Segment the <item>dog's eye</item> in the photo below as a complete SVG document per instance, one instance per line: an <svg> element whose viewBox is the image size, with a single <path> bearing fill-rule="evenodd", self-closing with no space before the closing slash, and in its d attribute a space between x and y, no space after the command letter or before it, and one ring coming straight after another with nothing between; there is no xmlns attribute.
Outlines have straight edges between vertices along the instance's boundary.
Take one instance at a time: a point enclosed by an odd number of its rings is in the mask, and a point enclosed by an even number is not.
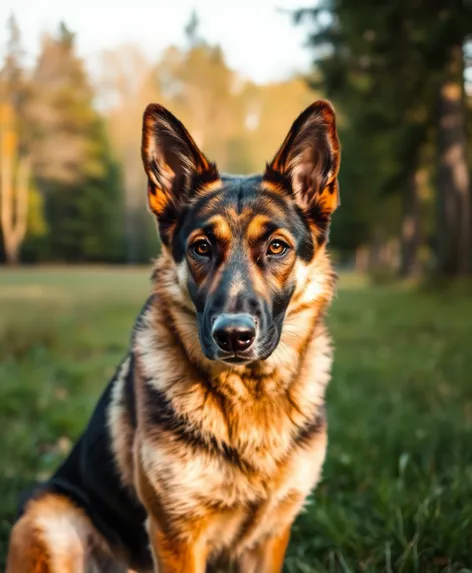
<svg viewBox="0 0 472 573"><path fill-rule="evenodd" d="M289 248L287 244L280 240L276 239L277 240L274 240L269 244L267 254L273 256L281 256L285 254Z"/></svg>
<svg viewBox="0 0 472 573"><path fill-rule="evenodd" d="M197 241L192 245L193 252L194 251L198 256L203 257L210 257L211 255L211 246L209 242L206 240L202 239Z"/></svg>

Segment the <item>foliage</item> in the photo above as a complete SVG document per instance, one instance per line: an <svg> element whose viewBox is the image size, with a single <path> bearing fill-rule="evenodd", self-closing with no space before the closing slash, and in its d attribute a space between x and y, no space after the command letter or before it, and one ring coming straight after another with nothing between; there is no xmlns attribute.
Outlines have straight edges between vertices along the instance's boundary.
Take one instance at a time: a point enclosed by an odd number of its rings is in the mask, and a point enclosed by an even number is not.
<svg viewBox="0 0 472 573"><path fill-rule="evenodd" d="M31 83L27 112L28 121L31 128L31 146L37 184L44 198L49 232L43 255L51 259L71 262L85 260L119 260L122 256L120 229L122 207L120 169L113 157L103 121L93 107L93 91L86 74L83 63L74 53L74 36L62 24L56 37L46 37Z"/></svg>
<svg viewBox="0 0 472 573"><path fill-rule="evenodd" d="M93 79L75 50L75 35L62 23L56 33L44 36L38 60L32 70L26 66L20 31L14 19L10 19L6 55L0 71L0 97L15 108L20 155L31 154L36 206L30 216L43 222L41 236L35 236L30 220L21 253L23 261L77 261L148 262L160 250L155 227L146 205L146 182L140 156L141 123L144 107L151 102L161 102L180 118L209 157L226 173L259 173L274 154L297 114L317 97L328 96L335 102L343 151L340 176L341 206L332 225L331 240L341 262L380 274L399 272L405 276L435 270L440 275L457 276L472 271L472 218L470 182L472 99L464 96L464 65L470 63L472 20L470 2L462 0L453 3L399 0L384 4L372 1L322 0L313 8L296 12L297 19L311 22L307 45L314 57L313 75L259 85L244 78L231 69L220 46L209 43L201 36L197 14L193 12L185 29L186 41L150 60L135 46L128 44L105 50L95 64Z"/></svg>
<svg viewBox="0 0 472 573"><path fill-rule="evenodd" d="M445 117L440 104L445 85L455 85L455 92L462 94L464 86L463 68L456 65L454 77L450 72L452 54L461 53L472 31L471 4L464 0L453 3L397 0L388 4L365 0L355 3L345 0L324 0L313 8L295 12L298 20L308 17L311 24L309 42L315 59L316 85L321 85L336 102L345 119L341 138L344 148L341 185L345 182L353 196L333 230L333 239L342 248L372 242L375 235L389 221L394 223L387 234L401 237L404 249L401 256L411 259L403 270L414 272L421 236L424 243L432 238L420 230L432 227L425 217L432 212L423 202L428 180L435 185L439 217L434 226L438 272L445 272L446 261L441 260L441 243L445 236L458 236L456 249L472 259L471 242L460 229L470 225L470 218L462 224L459 212L466 213L470 210L470 186L465 175L463 187L456 192L457 181L453 172L468 170L465 164L465 112L463 100L459 95L450 118ZM392 195L399 196L403 208L386 219L382 217L383 204ZM455 164L443 178L437 178L437 168L454 149L464 150L454 159ZM455 193L464 197L463 209L457 208L453 218L448 221L445 213L455 209L452 204L447 207L441 203L443 197L450 197ZM452 121L457 130L446 137L447 149L440 145L447 127ZM467 272L466 265L455 265L452 275ZM445 256L456 257L455 252Z"/></svg>

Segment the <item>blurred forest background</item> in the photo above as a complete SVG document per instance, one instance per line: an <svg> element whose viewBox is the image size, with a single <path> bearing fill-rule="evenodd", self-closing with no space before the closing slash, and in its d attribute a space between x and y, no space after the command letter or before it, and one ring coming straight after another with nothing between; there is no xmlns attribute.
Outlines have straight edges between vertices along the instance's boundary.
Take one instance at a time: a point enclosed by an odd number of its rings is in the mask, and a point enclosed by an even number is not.
<svg viewBox="0 0 472 573"><path fill-rule="evenodd" d="M128 349L129 332L149 288L149 262L160 250L155 224L146 207L146 183L140 157L141 116L150 101L161 102L182 119L207 154L225 171L243 173L259 172L272 157L297 114L318 97L329 97L337 108L343 153L340 176L341 206L332 219L331 248L340 271L339 295L327 318L337 348L327 399L330 443L322 480L305 512L296 520L286 562L286 573L472 573L470 544L472 516L472 312L471 281L461 279L472 272L471 186L472 150L472 0L393 0L387 3L365 0L294 0L294 8L271 19L273 2L248 0L213 8L210 0L197 0L202 22L182 0L152 10L161 18L156 34L171 21L186 33L172 46L165 36L154 56L154 20L148 26L147 44L141 34L150 15L144 0L128 7L113 21L114 41L105 41L104 23L117 16L100 3L84 0L67 22L81 33L60 22L35 49L35 30L42 29L42 12L62 15L71 4L59 1L43 8L27 0L13 0L22 28L13 17L0 25L0 140L0 535L0 571L5 563L7 545L21 490L49 477L77 439L105 384ZM277 17L284 17L284 29L306 37L306 47L293 56L295 69L306 52L306 75L262 75L261 70L280 70L292 59L293 45L276 24ZM227 53L201 34L204 27L208 36L215 29ZM140 42L111 47L133 32ZM96 40L92 60L80 39ZM258 62L259 73L247 80L248 62ZM223 24L239 22L232 38ZM244 54L242 67L233 52ZM109 46L95 58L95 48Z"/></svg>
<svg viewBox="0 0 472 573"><path fill-rule="evenodd" d="M223 171L241 173L260 171L273 154L296 115L313 100L314 95L303 77L266 85L257 85L240 77L227 66L222 50L199 36L197 15L193 13L186 28L186 46L170 46L157 61L149 62L137 46L125 45L102 53L94 80L88 75L85 64L75 53L74 35L63 22L56 32L45 37L34 69L24 69L21 33L13 16L8 23L8 48L0 77L2 96L2 226L5 257L9 262L28 261L143 263L155 256L159 247L155 225L146 207L146 183L140 155L141 121L145 106L152 101L162 103L183 121L198 143Z"/></svg>
<svg viewBox="0 0 472 573"><path fill-rule="evenodd" d="M466 69L472 62L472 5L470 0L451 1L399 0L382 6L372 0L321 0L315 7L286 13L295 25L306 26L308 46L314 60L311 75L261 85L242 78L227 65L222 49L200 37L197 13L191 14L186 29L186 45L172 46L152 62L135 45L125 45L103 52L93 78L76 52L74 32L61 22L56 31L44 36L34 67L26 65L21 32L13 14L5 25L5 57L0 70L0 168L1 261L10 263L62 262L148 263L159 247L154 225L145 205L145 181L139 153L141 116L147 102L159 101L181 118L204 150L223 171L241 173L260 171L273 154L297 114L317 97L330 97L338 110L343 154L340 182L342 207L334 217L331 240L339 264L374 273L408 276L431 272L445 276L464 276L472 271L471 190L472 77Z"/></svg>

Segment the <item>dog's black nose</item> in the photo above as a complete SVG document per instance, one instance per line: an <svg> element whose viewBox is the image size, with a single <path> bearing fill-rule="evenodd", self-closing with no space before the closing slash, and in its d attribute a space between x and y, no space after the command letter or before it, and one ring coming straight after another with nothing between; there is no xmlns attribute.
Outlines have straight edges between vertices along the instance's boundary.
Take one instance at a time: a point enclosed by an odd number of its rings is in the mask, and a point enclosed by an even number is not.
<svg viewBox="0 0 472 573"><path fill-rule="evenodd" d="M212 331L212 335L219 348L228 352L241 352L246 350L251 346L254 341L256 333L256 328L254 320L249 314L224 314L217 317L213 325Z"/></svg>

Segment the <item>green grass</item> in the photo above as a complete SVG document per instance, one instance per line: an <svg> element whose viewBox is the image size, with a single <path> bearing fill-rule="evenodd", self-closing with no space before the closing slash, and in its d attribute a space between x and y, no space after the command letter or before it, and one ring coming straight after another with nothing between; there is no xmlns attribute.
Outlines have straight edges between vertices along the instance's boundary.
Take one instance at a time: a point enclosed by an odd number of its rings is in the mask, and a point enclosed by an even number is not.
<svg viewBox="0 0 472 573"><path fill-rule="evenodd" d="M333 378L328 391L329 449L323 478L304 514L295 523L286 568L289 573L362 572L472 572L472 298L467 290L415 291L404 287L368 285L364 278L341 277L339 293L328 318L337 347ZM65 455L86 422L97 397L125 351L133 321L149 289L148 270L96 269L35 269L0 272L0 568L5 555L6 543L20 490L35 480L46 476Z"/></svg>

